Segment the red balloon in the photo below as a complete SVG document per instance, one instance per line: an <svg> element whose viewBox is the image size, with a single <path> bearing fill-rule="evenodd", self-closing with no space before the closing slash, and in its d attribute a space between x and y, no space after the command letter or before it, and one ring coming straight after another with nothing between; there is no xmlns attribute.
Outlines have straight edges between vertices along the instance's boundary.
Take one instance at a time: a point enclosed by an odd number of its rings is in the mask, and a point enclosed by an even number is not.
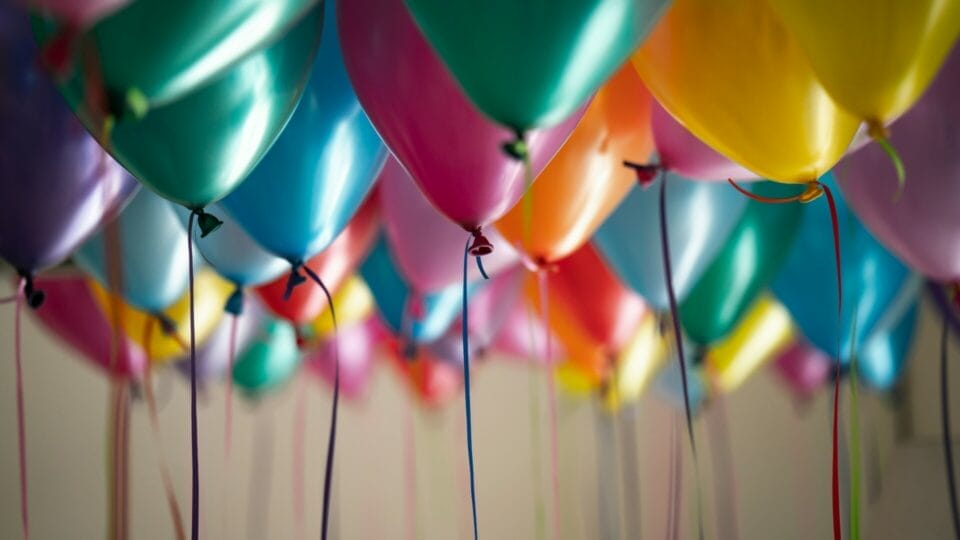
<svg viewBox="0 0 960 540"><path fill-rule="evenodd" d="M404 345L397 339L390 339L388 345L388 360L398 372L416 398L424 405L430 407L439 407L445 405L451 399L458 395L463 383L462 371L452 363L443 361L435 357L428 347L418 347L413 358L408 358L403 349Z"/></svg>
<svg viewBox="0 0 960 540"><path fill-rule="evenodd" d="M361 207L344 230L330 246L322 252L308 260L305 264L318 275L330 291L335 291L345 279L349 277L370 250L377 236L379 225L379 217L376 197L371 196ZM297 325L308 323L321 314L327 307L327 300L322 290L309 281L294 288L290 297L285 299L288 277L284 276L272 282L256 288L256 292L270 310L276 315Z"/></svg>

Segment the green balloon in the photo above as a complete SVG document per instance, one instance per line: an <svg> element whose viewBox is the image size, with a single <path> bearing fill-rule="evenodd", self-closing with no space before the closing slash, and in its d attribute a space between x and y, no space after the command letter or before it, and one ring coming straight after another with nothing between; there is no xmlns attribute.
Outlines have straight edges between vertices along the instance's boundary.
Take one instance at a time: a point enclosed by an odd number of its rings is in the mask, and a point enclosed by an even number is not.
<svg viewBox="0 0 960 540"><path fill-rule="evenodd" d="M271 320L262 331L262 335L245 351L241 354L234 365L232 376L234 384L250 395L260 395L285 383L297 370L300 360L294 327L285 321Z"/></svg>
<svg viewBox="0 0 960 540"><path fill-rule="evenodd" d="M151 107L174 100L198 87L250 53L277 39L313 7L318 4L319 0L135 0L86 31L79 43L95 46L102 81L107 92L122 99L132 95L142 99ZM47 30L37 37L43 45L57 34L48 24ZM81 54L76 54L73 60L76 67L85 65ZM86 74L76 73L74 78L82 78Z"/></svg>
<svg viewBox="0 0 960 540"><path fill-rule="evenodd" d="M679 307L681 323L688 337L699 345L708 345L726 336L735 326L759 294L777 274L786 257L800 226L802 214L800 203L773 204L750 200L744 213L720 252L714 259ZM763 182L754 185L750 191L761 196L778 198L797 194L798 186Z"/></svg>
<svg viewBox="0 0 960 540"><path fill-rule="evenodd" d="M559 123L584 103L627 59L640 44L667 6L667 0L405 0L423 32L473 102L485 113L496 121L519 132Z"/></svg>
<svg viewBox="0 0 960 540"><path fill-rule="evenodd" d="M306 84L319 41L323 19L322 2L303 17L279 40L265 48L254 51L214 78L174 101L149 110L140 118L129 116L116 118L107 142L103 142L104 131L84 99L83 86L75 80L60 89L86 126L127 170L162 196L189 208L199 209L227 195L245 178L274 142L295 108Z"/></svg>

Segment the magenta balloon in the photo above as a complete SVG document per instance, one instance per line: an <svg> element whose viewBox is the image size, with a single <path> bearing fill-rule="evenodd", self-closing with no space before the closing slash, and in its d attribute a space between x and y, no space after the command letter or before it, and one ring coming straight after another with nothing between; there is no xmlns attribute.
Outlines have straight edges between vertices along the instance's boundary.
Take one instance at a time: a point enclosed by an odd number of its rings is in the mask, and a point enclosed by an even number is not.
<svg viewBox="0 0 960 540"><path fill-rule="evenodd" d="M950 281L960 278L960 158L960 47L955 47L942 68L936 80L917 104L891 126L892 143L902 158L906 171L906 183L899 200L895 200L898 179L890 160L877 144L871 144L846 158L835 168L844 197L861 220L881 242L908 265L925 275L940 281Z"/></svg>
<svg viewBox="0 0 960 540"><path fill-rule="evenodd" d="M130 0L21 0L24 4L45 14L75 26L84 27L89 26L98 20L110 14L126 4Z"/></svg>
<svg viewBox="0 0 960 540"><path fill-rule="evenodd" d="M470 230L496 220L514 205L523 193L525 180L522 165L504 154L500 146L515 137L511 132L483 116L468 100L417 28L402 0L338 0L337 21L346 68L360 102L380 135L432 204L452 221ZM565 141L582 114L583 107L574 116L553 128L531 132L528 141L534 173L542 169Z"/></svg>
<svg viewBox="0 0 960 540"><path fill-rule="evenodd" d="M385 225L389 247L401 272L415 291L423 293L437 291L462 280L462 259L459 255L462 251L465 240L464 230L448 220L429 203L400 164L391 157L382 170L379 181L381 214ZM488 229L485 234L496 247L495 251L484 258L484 267L489 274L495 275L502 269L519 262L519 254L494 229ZM468 279L472 281L481 278L476 265L470 264Z"/></svg>
<svg viewBox="0 0 960 540"><path fill-rule="evenodd" d="M46 292L46 300L40 308L32 310L45 328L58 337L92 364L112 375L127 377L141 375L146 364L145 352L125 335L119 335L118 355L111 361L111 349L113 337L112 325L101 309L87 283L88 277L79 274L42 277L36 280L37 287Z"/></svg>
<svg viewBox="0 0 960 540"><path fill-rule="evenodd" d="M781 354L774 364L774 369L787 386L799 397L808 398L812 396L827 383L831 370L832 362L828 356L803 340L798 340Z"/></svg>
<svg viewBox="0 0 960 540"><path fill-rule="evenodd" d="M376 316L371 316L366 321L341 329L339 333L340 391L348 398L357 398L361 396L367 385L373 364L377 354L377 348L389 337L389 333ZM334 341L328 340L313 351L306 353L305 362L309 372L332 385L334 380L335 368Z"/></svg>
<svg viewBox="0 0 960 540"><path fill-rule="evenodd" d="M725 181L729 178L740 180L757 179L756 175L717 152L691 133L675 119L658 103L654 100L651 118L655 146L661 163L665 168L683 177L696 180L704 180Z"/></svg>

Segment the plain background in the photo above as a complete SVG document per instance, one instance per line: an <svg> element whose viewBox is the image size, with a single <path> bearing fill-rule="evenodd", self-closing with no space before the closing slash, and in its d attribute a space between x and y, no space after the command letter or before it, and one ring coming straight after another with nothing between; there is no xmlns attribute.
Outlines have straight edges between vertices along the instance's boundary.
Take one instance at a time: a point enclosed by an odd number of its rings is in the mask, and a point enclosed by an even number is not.
<svg viewBox="0 0 960 540"><path fill-rule="evenodd" d="M830 538L830 391L823 391L811 403L797 403L770 369L762 369L734 393L705 409L696 422L707 538L802 539ZM413 404L392 368L383 363L375 369L364 400L343 403L337 451L333 538L468 538L470 531L463 435L462 394L441 409L429 411ZM228 464L223 459L224 385L212 385L200 398L203 538L318 538L323 470L331 391L313 377L299 377L284 389L255 403L242 399L235 404L234 452ZM107 500L109 382L43 331L27 314L23 333L31 523L33 539L105 538L107 529ZM559 516L561 538L663 538L667 527L672 436L682 432L680 412L651 391L638 403L614 417L598 408L592 400L561 396L557 407L560 473ZM861 392L862 538L947 538L951 536L939 423L939 320L930 308L923 310L906 377L897 399ZM553 538L544 373L516 360L492 358L474 370L474 421L481 538L537 539L538 521L545 527L543 538ZM143 401L132 404L130 467L131 538L162 539L174 537L157 466L157 452ZM0 316L0 538L20 538L13 352L13 307L3 305ZM189 401L187 381L169 369L158 376L164 455L171 466L181 507L189 527ZM293 502L293 425L297 392L306 392L308 403L305 521L298 531ZM681 538L695 538L693 467L685 437L680 439L684 451ZM731 442L732 468L714 466L724 417ZM960 395L954 399L954 430L960 429ZM960 366L951 372L951 386L960 389ZM532 402L538 403L539 418L531 415ZM538 501L546 507L538 520Z"/></svg>

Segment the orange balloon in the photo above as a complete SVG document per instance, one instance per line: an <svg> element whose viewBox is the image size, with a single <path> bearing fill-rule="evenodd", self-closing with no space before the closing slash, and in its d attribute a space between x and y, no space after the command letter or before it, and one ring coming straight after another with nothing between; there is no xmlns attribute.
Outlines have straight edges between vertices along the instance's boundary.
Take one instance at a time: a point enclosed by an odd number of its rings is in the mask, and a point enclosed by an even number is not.
<svg viewBox="0 0 960 540"><path fill-rule="evenodd" d="M583 245L628 193L636 182L634 173L622 165L623 159L645 162L654 148L650 122L651 97L634 69L626 64L598 92L569 139L539 176L522 201L495 224L503 236L536 264L550 263L564 258Z"/></svg>

